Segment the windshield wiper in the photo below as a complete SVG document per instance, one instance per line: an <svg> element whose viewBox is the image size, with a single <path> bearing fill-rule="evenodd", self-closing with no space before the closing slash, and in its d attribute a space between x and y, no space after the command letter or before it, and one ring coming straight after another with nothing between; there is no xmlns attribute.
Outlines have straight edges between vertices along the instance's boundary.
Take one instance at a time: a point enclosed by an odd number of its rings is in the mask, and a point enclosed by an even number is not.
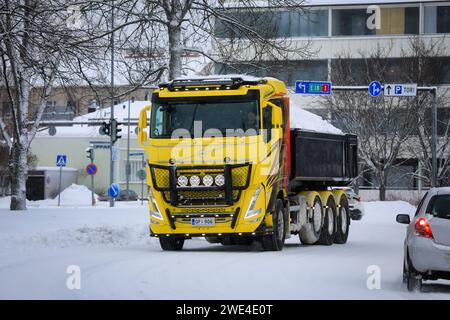
<svg viewBox="0 0 450 320"><path fill-rule="evenodd" d="M189 131L191 135L192 138L194 138L194 133L192 131L193 128L195 123L195 119L197 111L199 104L200 103L197 103L194 108L193 115Z"/></svg>

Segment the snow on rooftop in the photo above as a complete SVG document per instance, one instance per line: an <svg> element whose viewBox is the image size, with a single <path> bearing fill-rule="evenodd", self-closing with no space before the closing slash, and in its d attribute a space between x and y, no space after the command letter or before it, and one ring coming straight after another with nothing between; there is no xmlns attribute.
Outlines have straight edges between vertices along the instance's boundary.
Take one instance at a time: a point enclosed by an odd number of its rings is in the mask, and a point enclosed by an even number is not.
<svg viewBox="0 0 450 320"><path fill-rule="evenodd" d="M74 125L70 127L57 127L57 132L55 137L95 137L100 136L98 126L78 125ZM73 119L75 121L87 121L95 119L109 119L111 114L111 108L104 108L99 110ZM128 107L129 101L124 102L114 106L114 117L120 122L121 122L128 118ZM130 103L130 119L138 119L141 110L151 102L148 101L135 101ZM37 133L37 137L49 137L48 129L43 131ZM127 135L127 130L123 130L123 135ZM133 130L131 130L131 135L135 135Z"/></svg>

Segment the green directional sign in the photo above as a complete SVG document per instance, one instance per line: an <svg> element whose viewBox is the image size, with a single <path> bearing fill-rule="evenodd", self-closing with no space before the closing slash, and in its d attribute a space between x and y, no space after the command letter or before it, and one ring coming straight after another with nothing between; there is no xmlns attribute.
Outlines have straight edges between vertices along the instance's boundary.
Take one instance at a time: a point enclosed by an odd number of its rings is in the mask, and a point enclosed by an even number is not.
<svg viewBox="0 0 450 320"><path fill-rule="evenodd" d="M144 181L147 177L146 170L144 169L142 169L137 171L136 176L140 181Z"/></svg>

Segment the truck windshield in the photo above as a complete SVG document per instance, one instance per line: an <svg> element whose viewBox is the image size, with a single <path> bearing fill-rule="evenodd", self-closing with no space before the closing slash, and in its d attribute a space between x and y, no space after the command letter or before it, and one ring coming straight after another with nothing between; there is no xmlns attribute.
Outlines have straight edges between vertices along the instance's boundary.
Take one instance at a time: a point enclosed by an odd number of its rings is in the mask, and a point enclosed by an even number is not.
<svg viewBox="0 0 450 320"><path fill-rule="evenodd" d="M224 136L237 135L255 135L259 134L260 123L259 104L257 100L250 101L204 102L199 101L179 102L165 102L153 104L151 120L151 138L169 138L173 136L174 132L178 134L183 131L190 133L191 137L199 134L203 135L207 130L210 132L214 131L219 132Z"/></svg>

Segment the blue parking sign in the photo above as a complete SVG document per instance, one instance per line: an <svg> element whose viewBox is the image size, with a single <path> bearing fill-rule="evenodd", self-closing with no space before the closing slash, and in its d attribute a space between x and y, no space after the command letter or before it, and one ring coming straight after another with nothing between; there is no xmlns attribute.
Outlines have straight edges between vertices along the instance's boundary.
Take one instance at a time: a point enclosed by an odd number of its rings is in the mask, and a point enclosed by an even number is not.
<svg viewBox="0 0 450 320"><path fill-rule="evenodd" d="M395 94L397 95L401 95L402 93L402 89L403 89L401 85L397 85L396 87L395 85Z"/></svg>

